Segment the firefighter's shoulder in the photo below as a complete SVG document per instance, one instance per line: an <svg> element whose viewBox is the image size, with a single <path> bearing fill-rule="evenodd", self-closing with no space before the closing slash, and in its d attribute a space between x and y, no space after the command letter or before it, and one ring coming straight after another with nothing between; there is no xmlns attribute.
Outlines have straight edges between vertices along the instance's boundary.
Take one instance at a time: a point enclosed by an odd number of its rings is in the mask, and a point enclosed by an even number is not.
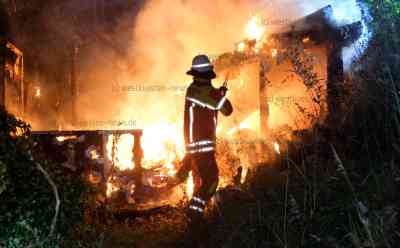
<svg viewBox="0 0 400 248"><path fill-rule="evenodd" d="M212 86L208 86L206 85L200 86L193 84L189 86L187 90L187 95L188 97L197 98L201 98L201 99L205 97L205 96L209 96L211 90L212 91L214 89Z"/></svg>
<svg viewBox="0 0 400 248"><path fill-rule="evenodd" d="M219 90L214 88L213 86L199 86L193 85L188 88L186 98L187 96L187 100L191 101L200 105L211 106L212 108L216 108L218 104L219 101L221 100L222 96Z"/></svg>

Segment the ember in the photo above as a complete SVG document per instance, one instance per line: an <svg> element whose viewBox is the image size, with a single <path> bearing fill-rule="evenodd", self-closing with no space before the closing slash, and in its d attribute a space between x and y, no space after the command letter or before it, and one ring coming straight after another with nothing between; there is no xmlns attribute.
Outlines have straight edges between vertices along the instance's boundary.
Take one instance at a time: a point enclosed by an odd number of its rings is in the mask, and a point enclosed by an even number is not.
<svg viewBox="0 0 400 248"><path fill-rule="evenodd" d="M35 90L35 97L40 97L41 95L41 91L40 87L36 87Z"/></svg>
<svg viewBox="0 0 400 248"><path fill-rule="evenodd" d="M277 154L281 154L280 147L278 143L276 142L274 142L273 146L274 144L274 148Z"/></svg>

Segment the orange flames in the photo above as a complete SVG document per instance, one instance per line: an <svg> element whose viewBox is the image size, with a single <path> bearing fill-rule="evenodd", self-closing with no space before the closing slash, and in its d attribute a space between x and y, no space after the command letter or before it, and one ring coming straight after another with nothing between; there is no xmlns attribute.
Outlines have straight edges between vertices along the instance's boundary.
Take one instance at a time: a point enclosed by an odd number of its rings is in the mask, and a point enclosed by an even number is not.
<svg viewBox="0 0 400 248"><path fill-rule="evenodd" d="M277 154L281 154L280 147L280 145L276 142L274 142L273 146L274 144L274 148Z"/></svg>
<svg viewBox="0 0 400 248"><path fill-rule="evenodd" d="M189 198L191 198L193 196L194 188L194 182L192 172L190 172L187 180L186 187L186 193Z"/></svg>
<svg viewBox="0 0 400 248"><path fill-rule="evenodd" d="M246 34L248 39L253 40L260 41L264 34L266 30L265 26L263 22L263 19L259 16L253 15L255 16L252 16L248 23L247 23L245 31Z"/></svg>
<svg viewBox="0 0 400 248"><path fill-rule="evenodd" d="M175 124L164 122L159 123L144 129L142 140L142 148L144 152L143 165L146 168L151 168L155 164L162 162L166 165L173 169L171 165L174 160L182 158L184 154L184 149L183 138L182 133L179 127Z"/></svg>
<svg viewBox="0 0 400 248"><path fill-rule="evenodd" d="M35 87L35 92L34 96L36 97L40 97L41 95L41 91L40 87Z"/></svg>
<svg viewBox="0 0 400 248"><path fill-rule="evenodd" d="M174 176L177 171L176 164L183 158L185 150L184 149L182 125L177 125L175 121L157 120L156 124L144 127L141 143L143 154L142 167L149 170L155 169L158 174L161 178ZM107 151L108 159L114 162L115 167L122 171L134 169L133 155L132 150L135 138L131 135L122 135L118 137L110 135L107 145ZM236 51L243 52L252 51L257 52L265 46L267 30L266 26L261 16L253 15L244 27L244 32L247 39L241 42L236 44ZM231 137L242 129L249 129L260 135L260 110L255 110L237 125L228 129L224 129L219 126L217 130L218 135L227 137ZM278 120L284 120L287 114L284 107L292 103L292 99L286 99L286 95L282 95L272 99L268 102L269 106L270 114L268 126L273 128L279 125ZM192 197L194 188L193 175L190 173L185 186L186 196ZM107 195L109 196L119 189L110 178L107 183ZM273 149L276 154L281 154L281 150L280 146L277 142L273 142ZM249 168L245 166L241 176L241 182L245 180ZM271 56L274 57L278 56L278 49L270 49ZM240 85L244 87L248 80L239 79ZM183 98L183 92L180 92L182 96L178 96ZM153 52L148 46L146 48ZM162 99L165 102L167 97ZM307 39L302 42L308 42ZM295 86L290 88L294 90ZM272 91L272 94L276 93Z"/></svg>
<svg viewBox="0 0 400 248"><path fill-rule="evenodd" d="M67 140L74 139L78 138L76 137L78 136L57 136L56 139L58 142L63 142Z"/></svg>
<svg viewBox="0 0 400 248"><path fill-rule="evenodd" d="M241 42L237 44L237 51L242 52L245 50L246 46L245 42Z"/></svg>
<svg viewBox="0 0 400 248"><path fill-rule="evenodd" d="M107 197L110 197L112 194L113 193L119 190L120 189L117 187L111 182L111 178L109 178L109 180L107 182L107 186L106 193Z"/></svg>
<svg viewBox="0 0 400 248"><path fill-rule="evenodd" d="M144 129L142 138L141 139L141 144L143 151L142 167L146 169L155 169L160 177L171 177L175 175L177 171L174 162L181 159L184 154L184 148L182 135L177 125L164 122L159 123ZM108 159L113 162L115 167L121 171L130 170L134 169L133 154L134 136L129 134L125 134L120 136L110 135L106 146ZM113 192L120 190L112 181L112 175L107 182L107 197L111 196ZM194 187L192 175L190 175L187 181L186 190L188 196L192 196Z"/></svg>
<svg viewBox="0 0 400 248"><path fill-rule="evenodd" d="M134 168L133 155L132 150L134 142L134 137L130 134L124 134L118 137L113 135L109 135L108 141L106 146L107 152L107 156L109 160L113 161L115 167L122 171L125 170L131 170Z"/></svg>
<svg viewBox="0 0 400 248"><path fill-rule="evenodd" d="M258 53L263 46L266 31L266 27L261 16L255 15L253 15L247 23L244 32L246 36L246 40L241 42L236 45L236 50L239 52L246 52L251 46L251 48L254 52ZM249 44L247 44L252 42L255 42L255 44L249 46Z"/></svg>

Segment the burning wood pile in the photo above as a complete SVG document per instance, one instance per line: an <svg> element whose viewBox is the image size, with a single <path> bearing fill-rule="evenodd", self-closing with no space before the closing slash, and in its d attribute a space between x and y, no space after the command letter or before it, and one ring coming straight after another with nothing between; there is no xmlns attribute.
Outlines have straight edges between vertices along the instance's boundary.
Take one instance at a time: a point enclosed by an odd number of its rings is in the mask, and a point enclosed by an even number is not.
<svg viewBox="0 0 400 248"><path fill-rule="evenodd" d="M151 155L160 155L155 153L157 149L149 149L152 154L146 152L142 149L151 144L146 144L142 130L120 130L108 131L57 131L33 132L40 146L44 148L49 157L58 162L70 172L84 175L90 183L101 189L102 194L97 197L101 204L107 204L116 209L126 208L132 210L139 210L157 207L168 204L173 205L186 197L190 197L193 192L193 182L189 179L185 185L172 189L165 189L165 179L174 174L179 167L179 154L173 155L166 150L164 156L156 159ZM153 142L150 138L146 142Z"/></svg>

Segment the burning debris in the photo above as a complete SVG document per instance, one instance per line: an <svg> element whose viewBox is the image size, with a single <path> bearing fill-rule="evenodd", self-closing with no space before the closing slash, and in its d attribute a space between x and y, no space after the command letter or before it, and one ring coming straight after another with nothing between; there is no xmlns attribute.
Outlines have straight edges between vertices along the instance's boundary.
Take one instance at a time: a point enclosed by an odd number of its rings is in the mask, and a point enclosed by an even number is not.
<svg viewBox="0 0 400 248"><path fill-rule="evenodd" d="M175 150L176 157L171 157L172 155L166 147L164 157L159 153L144 152L142 144L146 143L145 138L149 138L140 130L123 130L105 131L76 131L32 132L42 147L53 148L49 151L49 156L62 163L65 168L77 173L83 171L88 181L97 187L104 188L104 203L110 204L115 208L129 208L133 210L151 208L166 204L175 205L185 197L190 197L193 192L193 178L189 177L187 184L181 187L170 189L165 188L167 178L173 176L179 167L179 152ZM154 146L157 141L150 140ZM58 150L55 154L53 149Z"/></svg>

